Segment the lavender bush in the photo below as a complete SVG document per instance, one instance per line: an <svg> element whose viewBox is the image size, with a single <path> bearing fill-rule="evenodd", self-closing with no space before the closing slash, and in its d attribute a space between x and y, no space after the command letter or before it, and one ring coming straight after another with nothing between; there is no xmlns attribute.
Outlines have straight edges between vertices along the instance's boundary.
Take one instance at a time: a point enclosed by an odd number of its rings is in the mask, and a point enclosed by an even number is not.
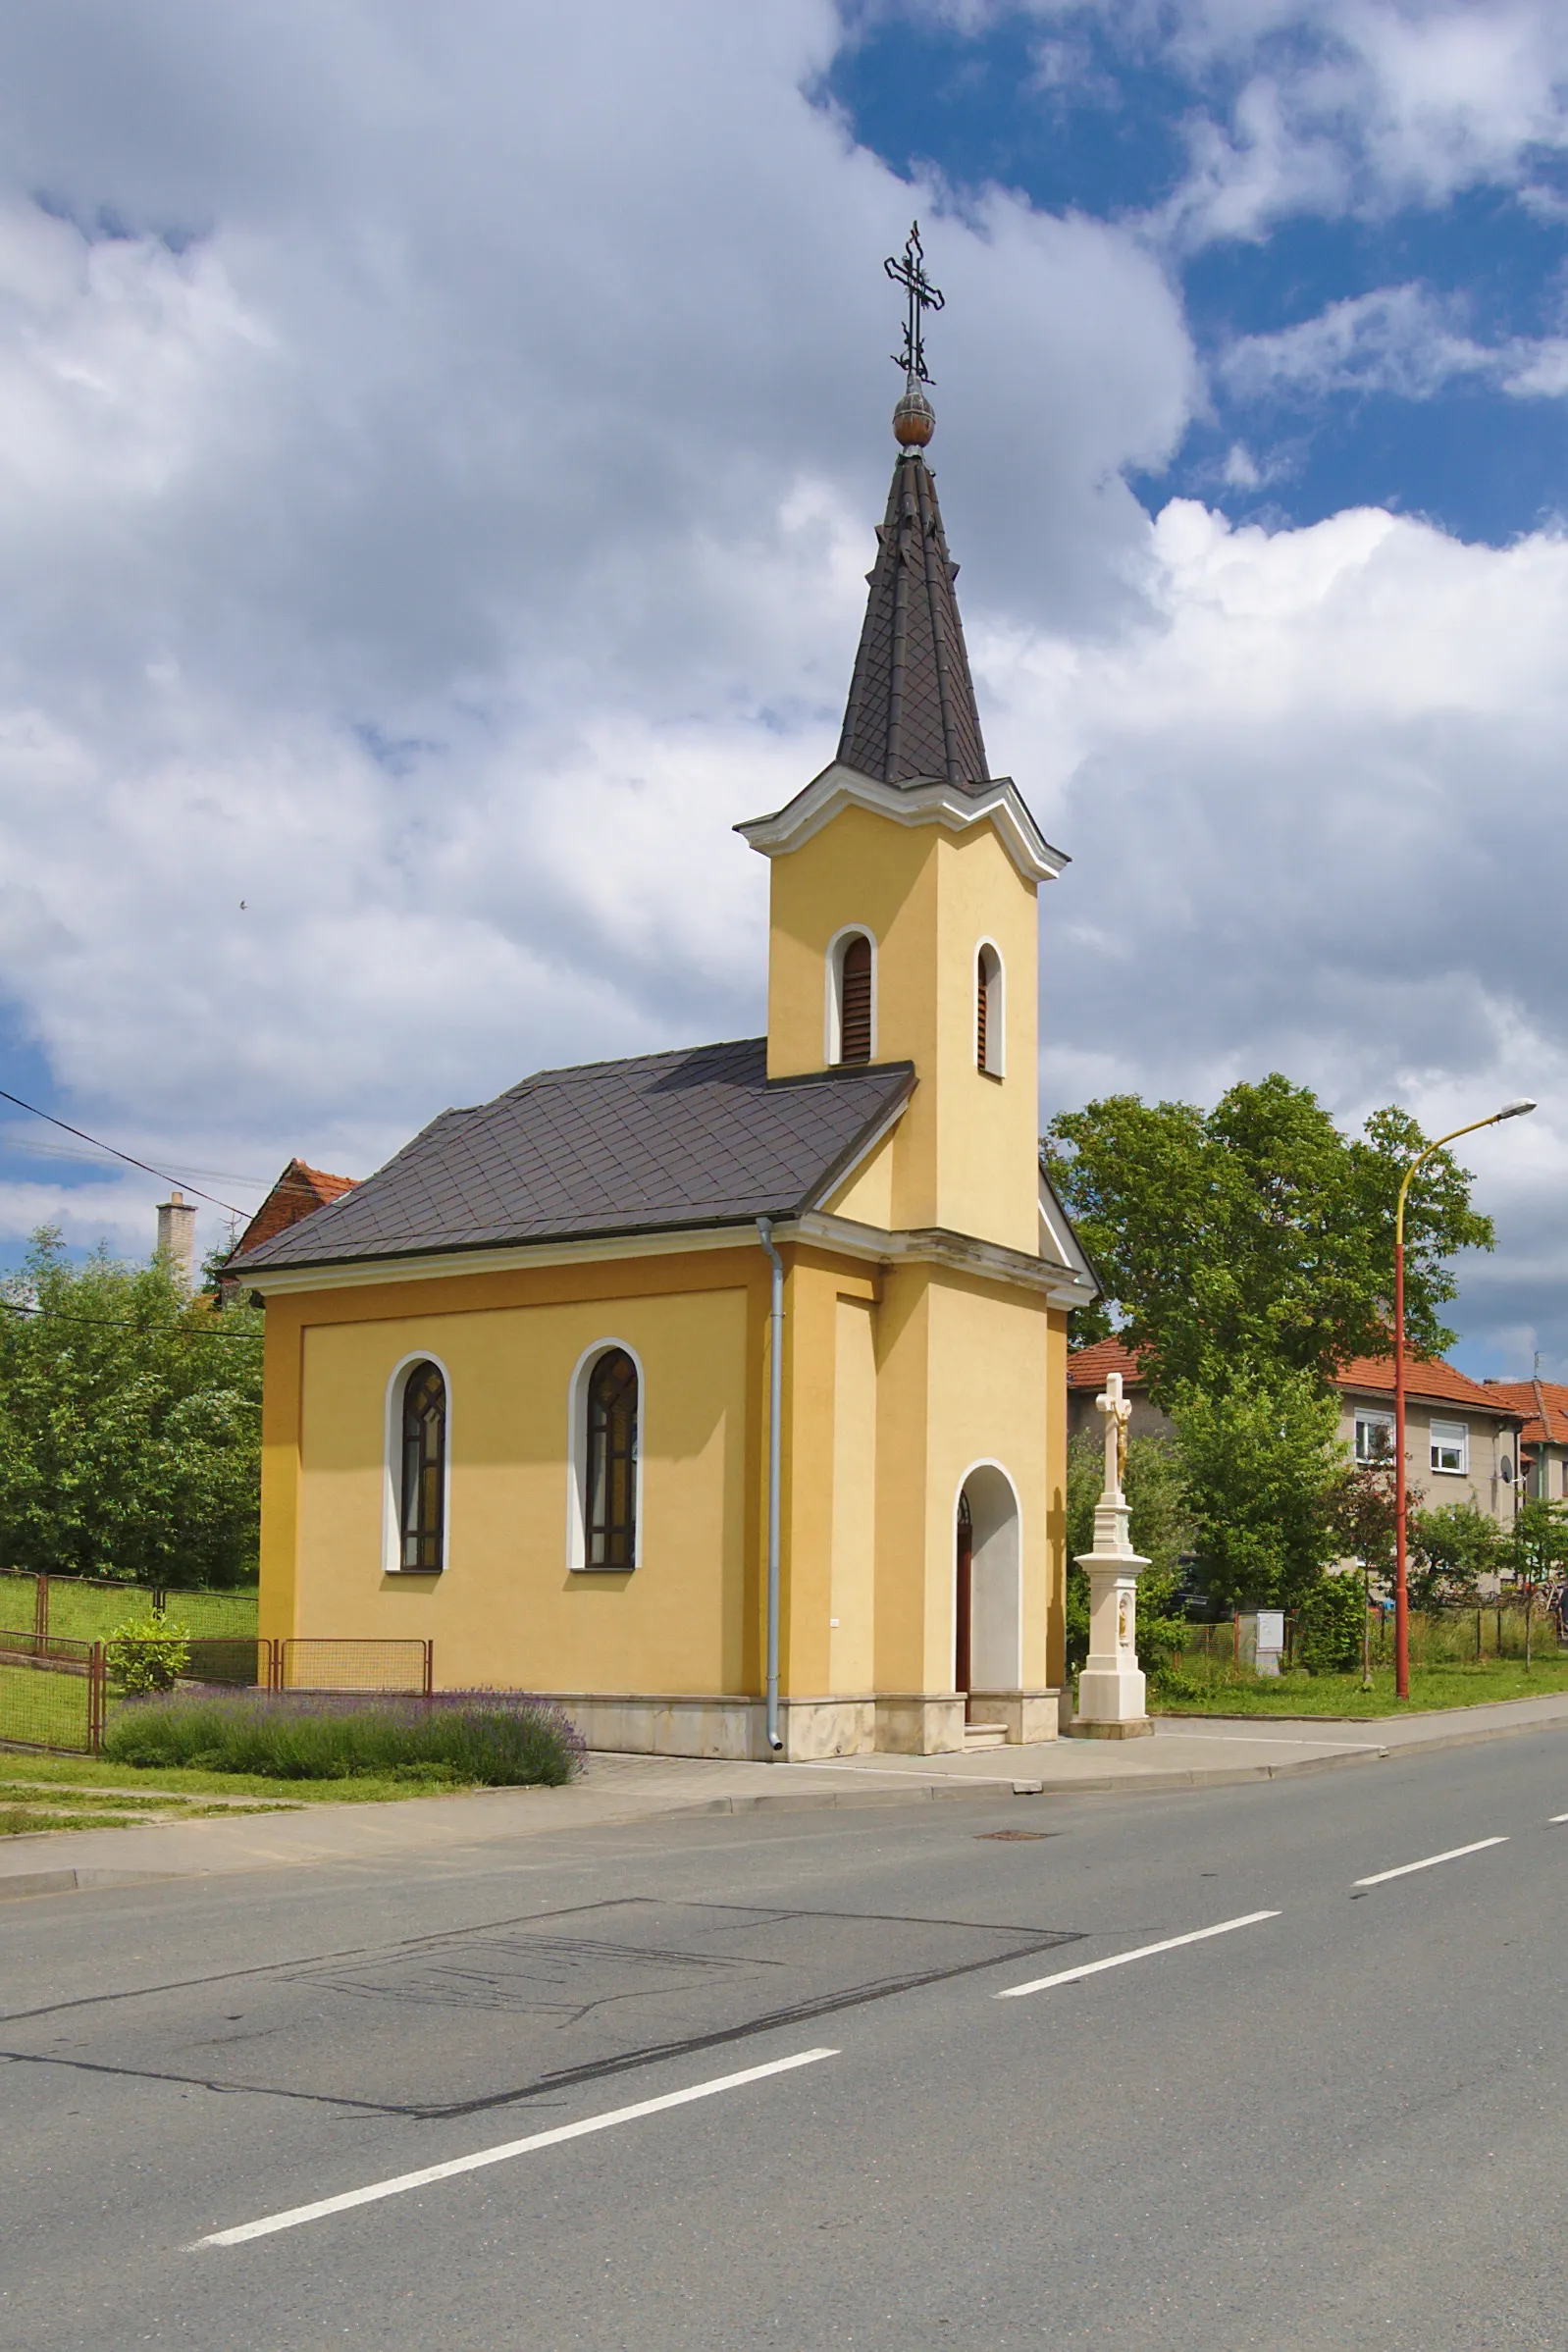
<svg viewBox="0 0 1568 2352"><path fill-rule="evenodd" d="M562 1785L581 1770L584 1743L574 1725L556 1706L516 1694L485 1690L444 1693L428 1700L415 1697L183 1691L131 1699L114 1712L104 1732L103 1754L131 1766L176 1766L300 1779L334 1779L360 1775L491 1785Z"/></svg>

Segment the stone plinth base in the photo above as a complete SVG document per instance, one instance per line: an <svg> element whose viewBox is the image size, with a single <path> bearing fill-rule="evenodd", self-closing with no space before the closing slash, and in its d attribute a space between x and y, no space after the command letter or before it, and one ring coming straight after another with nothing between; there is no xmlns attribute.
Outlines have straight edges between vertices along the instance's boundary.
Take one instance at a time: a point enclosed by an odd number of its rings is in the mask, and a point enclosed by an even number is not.
<svg viewBox="0 0 1568 2352"><path fill-rule="evenodd" d="M1060 1693L1055 1690L987 1692L975 1690L969 1694L969 1714L975 1722L998 1723L1004 1725L1006 1745L1032 1745L1055 1740L1060 1735Z"/></svg>
<svg viewBox="0 0 1568 2352"><path fill-rule="evenodd" d="M767 1747L765 1702L743 1696L676 1696L540 1693L569 1715L590 1749L610 1752L674 1755L729 1761L747 1760L807 1762L884 1751L908 1755L965 1751L965 1700L961 1695L896 1694L811 1697L779 1700L779 1731L784 1746L776 1755ZM1006 1723L1009 1744L1055 1738L1059 1700L1056 1693L976 1694L977 1709L987 1721Z"/></svg>
<svg viewBox="0 0 1568 2352"><path fill-rule="evenodd" d="M1065 1728L1065 1736L1083 1739L1121 1740L1152 1735L1155 1727L1152 1719L1146 1716L1121 1721L1093 1721L1075 1720Z"/></svg>

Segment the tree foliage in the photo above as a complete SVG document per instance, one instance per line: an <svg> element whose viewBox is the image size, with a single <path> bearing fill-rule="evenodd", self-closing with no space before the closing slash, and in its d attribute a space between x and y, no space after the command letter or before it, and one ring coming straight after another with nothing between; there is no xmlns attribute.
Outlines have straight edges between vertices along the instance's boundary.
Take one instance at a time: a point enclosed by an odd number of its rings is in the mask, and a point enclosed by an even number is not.
<svg viewBox="0 0 1568 2352"><path fill-rule="evenodd" d="M1425 1611L1475 1602L1483 1582L1510 1566L1507 1535L1469 1498L1461 1504L1414 1509L1409 1513L1407 1575L1410 1605Z"/></svg>
<svg viewBox="0 0 1568 2352"><path fill-rule="evenodd" d="M1213 1392L1185 1383L1175 1391L1172 1408L1201 1575L1211 1595L1223 1605L1297 1606L1337 1551L1336 1511L1347 1469L1336 1437L1337 1406L1313 1370L1240 1371Z"/></svg>
<svg viewBox="0 0 1568 2352"><path fill-rule="evenodd" d="M1273 1073L1260 1082L1233 1085L1210 1113L1180 1101L1147 1104L1137 1095L1114 1096L1055 1119L1045 1139L1048 1168L1102 1281L1126 1341L1139 1351L1155 1402L1170 1405L1179 1387L1221 1391L1238 1367L1285 1367L1323 1379L1355 1354L1381 1354L1388 1348L1395 1205L1402 1174L1428 1140L1408 1114L1391 1107L1372 1114L1358 1139L1343 1135L1310 1090ZM1492 1247L1492 1228L1469 1203L1470 1175L1443 1151L1434 1156L1412 1186L1406 1218L1406 1329L1413 1349L1437 1356L1454 1341L1438 1312L1457 1292L1447 1262L1459 1249Z"/></svg>
<svg viewBox="0 0 1568 2352"><path fill-rule="evenodd" d="M32 1572L100 1576L169 1586L229 1586L255 1575L259 1501L261 1314L241 1303L219 1314L213 1298L186 1299L162 1259L131 1269L100 1251L79 1264L69 1259L57 1229L36 1233L22 1272L0 1282L0 1564Z"/></svg>

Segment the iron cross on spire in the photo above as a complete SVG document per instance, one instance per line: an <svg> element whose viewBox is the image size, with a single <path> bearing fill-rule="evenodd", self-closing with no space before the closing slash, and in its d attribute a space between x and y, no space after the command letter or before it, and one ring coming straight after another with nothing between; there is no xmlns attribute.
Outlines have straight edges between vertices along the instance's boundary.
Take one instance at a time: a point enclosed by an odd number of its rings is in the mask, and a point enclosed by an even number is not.
<svg viewBox="0 0 1568 2352"><path fill-rule="evenodd" d="M923 266L923 254L916 222L913 223L902 261L893 255L886 258L884 265L887 276L907 289L908 309L903 351L893 358L903 368L910 382L929 383L933 382L923 358L923 314L926 310L939 311L944 307L944 294L928 281Z"/></svg>

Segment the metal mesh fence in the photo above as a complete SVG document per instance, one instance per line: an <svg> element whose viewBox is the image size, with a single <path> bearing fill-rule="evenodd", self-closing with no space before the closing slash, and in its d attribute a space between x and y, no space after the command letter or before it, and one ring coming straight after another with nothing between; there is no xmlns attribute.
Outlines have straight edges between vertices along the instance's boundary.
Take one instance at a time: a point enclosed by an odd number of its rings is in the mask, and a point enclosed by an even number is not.
<svg viewBox="0 0 1568 2352"><path fill-rule="evenodd" d="M102 1645L42 1638L30 1632L0 1631L0 1745L96 1753L102 1729L104 1679Z"/></svg>
<svg viewBox="0 0 1568 2352"><path fill-rule="evenodd" d="M342 1640L295 1637L278 1643L277 1688L285 1691L431 1693L433 1686L433 1643L414 1640Z"/></svg>
<svg viewBox="0 0 1568 2352"><path fill-rule="evenodd" d="M107 1638L124 1621L163 1608L195 1639L238 1639L255 1634L258 1604L255 1590L218 1592L190 1591L104 1579L42 1575L15 1570L0 1571L0 1620L17 1627L29 1627L37 1635L88 1641Z"/></svg>
<svg viewBox="0 0 1568 2352"><path fill-rule="evenodd" d="M180 1679L183 1683L240 1689L272 1689L275 1676L275 1644L259 1638L197 1638L189 1641L187 1661Z"/></svg>

